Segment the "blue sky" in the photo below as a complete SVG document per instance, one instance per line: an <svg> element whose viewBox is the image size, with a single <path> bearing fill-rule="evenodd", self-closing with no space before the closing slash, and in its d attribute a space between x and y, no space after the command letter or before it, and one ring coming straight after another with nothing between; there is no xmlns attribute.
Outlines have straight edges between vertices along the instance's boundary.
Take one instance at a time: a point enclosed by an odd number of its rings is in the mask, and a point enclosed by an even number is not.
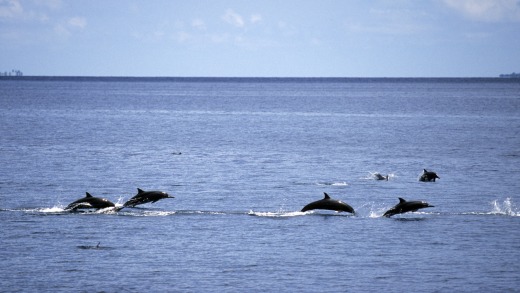
<svg viewBox="0 0 520 293"><path fill-rule="evenodd" d="M19 69L26 75L137 76L217 76L338 77L493 77L503 73L520 72L520 0L277 0L246 1L242 0L145 0L141 1L95 0L0 0L0 71Z"/></svg>

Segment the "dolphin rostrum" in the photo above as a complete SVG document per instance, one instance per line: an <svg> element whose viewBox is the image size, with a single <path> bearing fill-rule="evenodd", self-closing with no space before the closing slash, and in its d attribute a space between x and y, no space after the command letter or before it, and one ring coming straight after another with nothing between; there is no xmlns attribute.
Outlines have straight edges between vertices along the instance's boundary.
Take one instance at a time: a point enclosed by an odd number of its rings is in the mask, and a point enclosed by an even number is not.
<svg viewBox="0 0 520 293"><path fill-rule="evenodd" d="M423 173L419 179L419 181L426 182L431 182L431 181L435 182L437 180L435 179L440 179L436 173L432 171L428 171L425 169L423 169Z"/></svg>
<svg viewBox="0 0 520 293"><path fill-rule="evenodd" d="M399 203L389 210L385 212L383 216L388 217L390 217L396 214L399 214L409 212L413 212L423 208L431 207L435 207L434 206L427 203L428 202L420 201L407 201L402 198L399 198Z"/></svg>
<svg viewBox="0 0 520 293"><path fill-rule="evenodd" d="M339 200L331 199L329 195L328 194L324 192L324 198L320 200L313 202L310 203L303 207L302 211L300 212L305 212L311 210L318 209L331 210L339 212L345 211L343 212L355 213L354 209L349 205Z"/></svg>
<svg viewBox="0 0 520 293"><path fill-rule="evenodd" d="M135 206L151 202L154 203L161 199L166 198L174 198L173 196L169 196L166 192L158 191L143 191L142 189L138 188L138 194L131 198L131 199L124 203L123 207L135 207Z"/></svg>
<svg viewBox="0 0 520 293"><path fill-rule="evenodd" d="M69 204L65 209L66 210L70 210L75 211L81 209L101 209L111 207L115 207L115 204L104 198L94 197L90 194L91 193L86 192L86 196Z"/></svg>

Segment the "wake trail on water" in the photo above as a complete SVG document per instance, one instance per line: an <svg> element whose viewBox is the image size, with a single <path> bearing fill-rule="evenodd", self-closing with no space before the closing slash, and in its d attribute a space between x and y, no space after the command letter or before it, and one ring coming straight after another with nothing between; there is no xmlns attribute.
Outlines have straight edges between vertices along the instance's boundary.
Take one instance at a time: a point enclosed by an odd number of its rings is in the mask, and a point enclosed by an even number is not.
<svg viewBox="0 0 520 293"><path fill-rule="evenodd" d="M118 202L115 207L110 207L102 209L96 210L75 211L65 210L63 205L59 204L52 207L34 208L6 209L0 209L0 212L21 212L38 215L110 215L136 217L154 217L177 216L230 216L243 215L272 218L285 218L307 216L334 216L358 218L382 218L385 212L392 207L384 203L373 202L369 202L357 207L355 214L323 210L313 210L304 212L287 210L283 208L273 211L256 211L252 209L248 211L223 211L201 210L164 210L157 208L141 207L123 208L122 204ZM490 203L490 209L487 211L476 211L444 212L438 208L426 211L424 210L395 215L394 217L429 216L458 215L502 216L516 217L520 217L520 208L509 197L503 200L496 199Z"/></svg>

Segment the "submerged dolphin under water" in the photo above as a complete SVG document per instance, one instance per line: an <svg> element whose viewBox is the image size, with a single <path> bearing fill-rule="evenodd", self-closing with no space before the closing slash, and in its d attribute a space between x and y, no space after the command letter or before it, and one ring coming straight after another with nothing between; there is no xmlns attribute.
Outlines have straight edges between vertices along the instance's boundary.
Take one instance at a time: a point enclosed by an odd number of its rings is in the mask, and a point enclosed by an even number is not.
<svg viewBox="0 0 520 293"><path fill-rule="evenodd" d="M355 213L354 209L349 205L339 200L332 199L325 191L324 193L324 198L320 200L312 202L303 207L304 208L300 211L302 212L306 212L307 211L316 209L331 210L339 212L345 211L343 212Z"/></svg>
<svg viewBox="0 0 520 293"><path fill-rule="evenodd" d="M86 192L86 196L69 204L65 209L66 210L75 211L83 209L101 209L111 207L115 207L115 204L104 198L94 197L90 194L91 193Z"/></svg>
<svg viewBox="0 0 520 293"><path fill-rule="evenodd" d="M394 215L409 212L413 212L423 208L431 207L435 207L434 206L429 204L429 203L422 201L407 201L402 198L398 198L400 202L389 210L385 212L383 216L386 217L390 217Z"/></svg>
<svg viewBox="0 0 520 293"><path fill-rule="evenodd" d="M151 202L154 203L162 199L167 198L173 198L175 197L169 195L165 192L159 191L143 191L142 189L138 188L138 194L133 197L123 204L123 207L133 207Z"/></svg>

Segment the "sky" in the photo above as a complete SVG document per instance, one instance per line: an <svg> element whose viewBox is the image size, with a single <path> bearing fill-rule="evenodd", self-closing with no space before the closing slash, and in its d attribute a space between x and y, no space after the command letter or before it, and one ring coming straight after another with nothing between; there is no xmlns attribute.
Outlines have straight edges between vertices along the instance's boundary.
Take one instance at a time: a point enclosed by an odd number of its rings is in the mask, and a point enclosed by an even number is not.
<svg viewBox="0 0 520 293"><path fill-rule="evenodd" d="M26 75L69 76L177 76L200 77L495 77L503 73L520 72L520 0L255 0L0 0L0 72L18 69Z"/></svg>

